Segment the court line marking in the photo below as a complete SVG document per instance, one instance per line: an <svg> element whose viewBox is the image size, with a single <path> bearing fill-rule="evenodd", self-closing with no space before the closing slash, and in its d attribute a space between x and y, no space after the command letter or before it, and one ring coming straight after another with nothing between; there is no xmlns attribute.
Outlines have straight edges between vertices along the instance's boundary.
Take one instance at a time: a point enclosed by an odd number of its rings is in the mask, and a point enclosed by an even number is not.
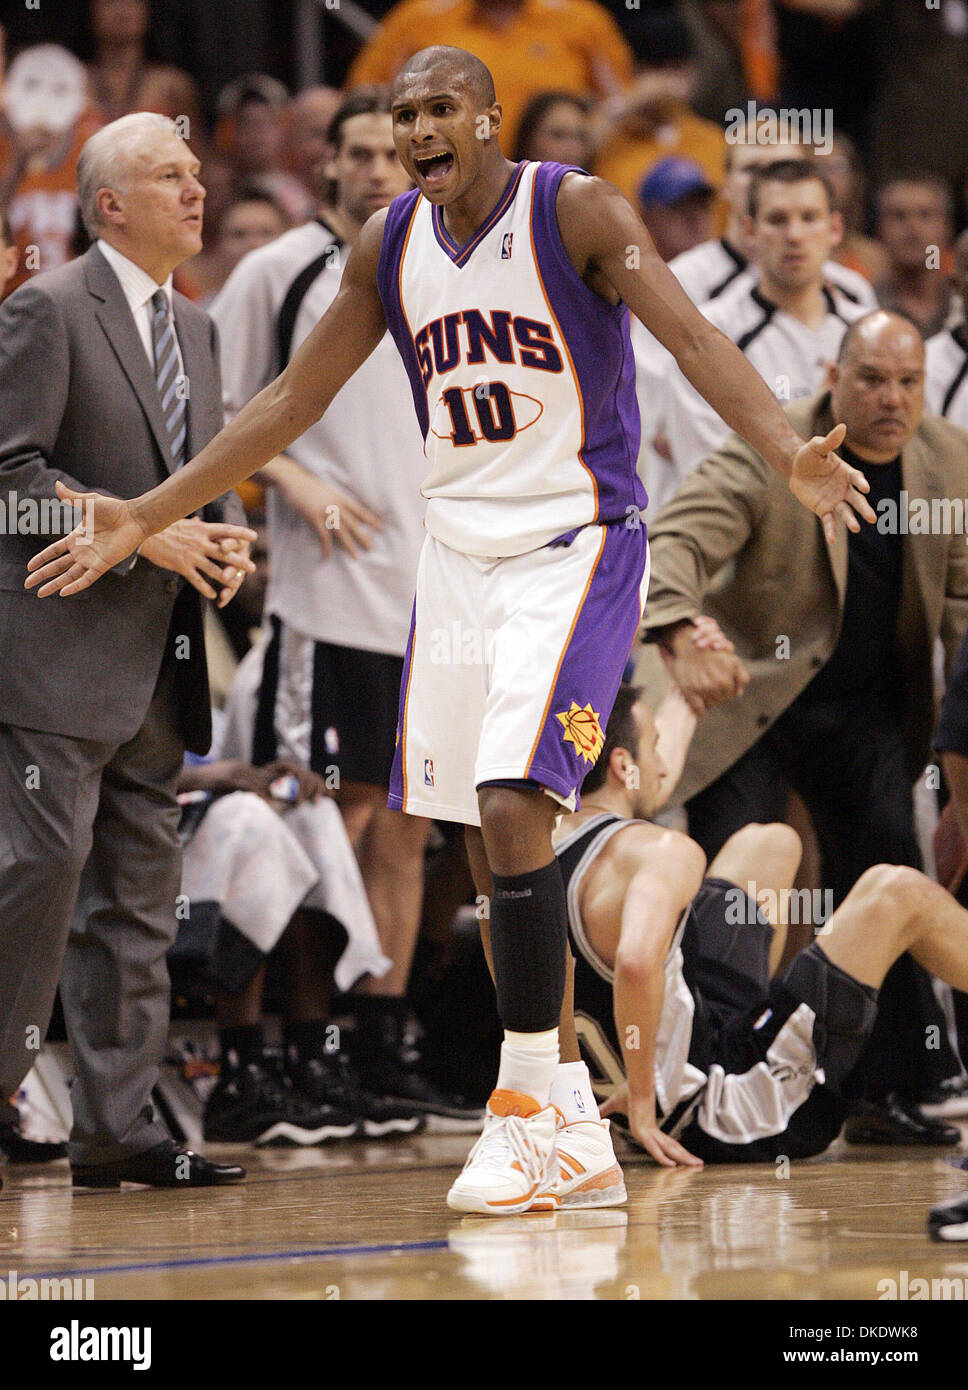
<svg viewBox="0 0 968 1390"><path fill-rule="evenodd" d="M426 1241L352 1245L338 1245L323 1247L247 1253L235 1255L197 1257L149 1262L56 1270L24 1272L24 1276L32 1279L81 1278L108 1275L266 1263L298 1259L319 1259L350 1255L366 1255L392 1253L399 1251L427 1251L448 1249L448 1241L444 1239Z"/></svg>

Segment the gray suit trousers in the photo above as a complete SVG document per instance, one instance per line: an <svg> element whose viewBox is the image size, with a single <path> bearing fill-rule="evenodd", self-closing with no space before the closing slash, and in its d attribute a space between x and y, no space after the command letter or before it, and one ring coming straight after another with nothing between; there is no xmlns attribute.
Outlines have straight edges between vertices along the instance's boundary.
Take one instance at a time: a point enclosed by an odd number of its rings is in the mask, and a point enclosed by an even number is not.
<svg viewBox="0 0 968 1390"><path fill-rule="evenodd" d="M180 886L179 810L173 788L185 753L174 692L174 661L165 660L144 724L132 739L121 746L0 724L0 1096L10 1097L30 1069L50 1019L59 980L76 1075L71 1090L74 1121L68 1154L75 1165L108 1162L148 1149L168 1136L154 1117L149 1100L167 1042L170 987L165 956L176 933L175 905Z"/></svg>

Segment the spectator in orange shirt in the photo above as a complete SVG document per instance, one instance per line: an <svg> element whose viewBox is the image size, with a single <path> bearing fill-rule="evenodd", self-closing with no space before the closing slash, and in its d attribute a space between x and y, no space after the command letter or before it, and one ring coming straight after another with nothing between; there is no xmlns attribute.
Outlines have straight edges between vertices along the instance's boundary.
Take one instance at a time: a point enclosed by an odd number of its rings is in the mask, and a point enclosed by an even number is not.
<svg viewBox="0 0 968 1390"><path fill-rule="evenodd" d="M20 263L8 288L11 292L36 271L52 269L70 260L77 212L76 166L82 145L101 122L87 104L85 69L71 53L57 45L39 45L23 50L9 68L3 90L3 111L0 120L0 168L3 172L0 206L7 213Z"/></svg>
<svg viewBox="0 0 968 1390"><path fill-rule="evenodd" d="M12 280L16 270L19 258L19 250L14 242L8 218L5 212L0 212L0 301L5 297L6 288Z"/></svg>
<svg viewBox="0 0 968 1390"><path fill-rule="evenodd" d="M149 56L149 29L150 11L147 0L89 0L88 14L92 60L87 64L90 100L107 123L133 111L149 111L189 121L183 137L197 146L204 135L197 89L191 76L179 68L151 62Z"/></svg>
<svg viewBox="0 0 968 1390"><path fill-rule="evenodd" d="M504 112L500 144L507 155L513 150L520 118L530 98L550 87L584 96L611 97L627 84L632 72L632 54L610 13L594 0L403 0L391 11L351 67L345 86L389 83L412 54L433 43L468 49L491 69Z"/></svg>
<svg viewBox="0 0 968 1390"><path fill-rule="evenodd" d="M696 115L690 105L698 76L695 39L689 26L679 15L671 13L642 14L638 22L636 52L639 67L628 91L605 102L599 110L598 151L594 172L617 186L634 202L643 179L660 160L674 156L697 163L714 189L721 190L725 176L725 139L721 127Z"/></svg>

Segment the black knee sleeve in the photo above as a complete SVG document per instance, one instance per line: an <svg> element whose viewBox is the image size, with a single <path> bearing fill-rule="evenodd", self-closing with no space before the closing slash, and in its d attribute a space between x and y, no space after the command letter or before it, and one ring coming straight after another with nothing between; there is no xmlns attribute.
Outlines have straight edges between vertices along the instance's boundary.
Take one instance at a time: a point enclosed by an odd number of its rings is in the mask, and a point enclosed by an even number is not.
<svg viewBox="0 0 968 1390"><path fill-rule="evenodd" d="M493 874L494 891L490 906L490 927L498 1010L505 1029L526 1033L542 1032L557 1026L564 996L567 949L567 903L558 859L531 873L507 877Z"/></svg>

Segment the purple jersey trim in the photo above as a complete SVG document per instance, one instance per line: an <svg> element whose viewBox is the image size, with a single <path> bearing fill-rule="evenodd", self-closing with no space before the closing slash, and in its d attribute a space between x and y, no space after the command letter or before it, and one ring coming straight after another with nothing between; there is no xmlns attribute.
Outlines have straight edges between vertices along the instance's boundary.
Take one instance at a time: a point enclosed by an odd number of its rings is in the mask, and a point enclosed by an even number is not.
<svg viewBox="0 0 968 1390"><path fill-rule="evenodd" d="M377 269L377 284L389 330L398 349L409 378L415 409L422 434L425 440L429 429L429 414L426 392L411 332L403 306L400 291L402 264L405 249L421 197L419 190L412 190L392 200L388 210Z"/></svg>
<svg viewBox="0 0 968 1390"><path fill-rule="evenodd" d="M635 387L635 366L629 331L629 313L625 304L610 305L587 286L575 270L561 239L555 203L562 179L568 172L585 173L575 166L541 162L535 171L531 222L535 258L548 302L570 355L582 403L584 440L579 456L595 480L597 499L596 520L607 523L631 517L633 507L643 512L648 498L636 470L641 431Z"/></svg>

